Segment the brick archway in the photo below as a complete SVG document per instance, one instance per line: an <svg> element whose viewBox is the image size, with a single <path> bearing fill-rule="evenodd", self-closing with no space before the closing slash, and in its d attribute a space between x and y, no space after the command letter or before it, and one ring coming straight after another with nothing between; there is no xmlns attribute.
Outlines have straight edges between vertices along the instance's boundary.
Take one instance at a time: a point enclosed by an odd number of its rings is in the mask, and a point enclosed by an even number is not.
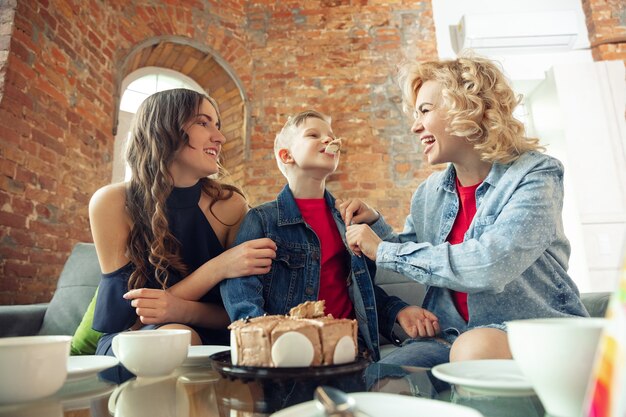
<svg viewBox="0 0 626 417"><path fill-rule="evenodd" d="M116 76L115 83L115 102L113 120L113 135L117 131L119 103L122 92L122 79L136 70L145 67L158 67L170 69L182 73L195 81L219 103L222 119L222 130L227 140L223 149L224 166L232 176L232 181L239 186L243 185L244 175L243 165L249 136L247 120L249 116L245 94L241 83L230 66L214 51L203 45L186 38L169 36L149 39L134 47L123 61Z"/></svg>

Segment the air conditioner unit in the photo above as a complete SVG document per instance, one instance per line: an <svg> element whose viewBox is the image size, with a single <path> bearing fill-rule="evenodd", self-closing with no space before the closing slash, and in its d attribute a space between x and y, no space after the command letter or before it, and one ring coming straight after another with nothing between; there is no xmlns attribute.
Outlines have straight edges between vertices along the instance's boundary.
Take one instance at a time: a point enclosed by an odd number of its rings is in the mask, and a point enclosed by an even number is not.
<svg viewBox="0 0 626 417"><path fill-rule="evenodd" d="M456 26L450 26L451 37L453 49L458 55L462 50L471 49L482 54L505 54L564 51L572 48L578 33L577 18L574 11L559 11L501 14L474 14L464 15Z"/></svg>

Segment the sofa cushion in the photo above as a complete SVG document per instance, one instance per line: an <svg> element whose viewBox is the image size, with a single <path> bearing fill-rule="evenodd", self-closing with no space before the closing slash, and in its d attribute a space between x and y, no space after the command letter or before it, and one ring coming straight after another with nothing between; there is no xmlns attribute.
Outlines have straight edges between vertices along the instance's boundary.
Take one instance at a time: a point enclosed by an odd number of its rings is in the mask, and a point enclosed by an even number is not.
<svg viewBox="0 0 626 417"><path fill-rule="evenodd" d="M591 317L605 317L607 309L611 294L610 292L592 292L588 293L581 293L581 299Z"/></svg>
<svg viewBox="0 0 626 417"><path fill-rule="evenodd" d="M0 305L0 337L30 336L38 334L42 324L45 313L48 307L49 303L39 303L41 304L18 305Z"/></svg>
<svg viewBox="0 0 626 417"><path fill-rule="evenodd" d="M73 335L83 317L100 281L101 273L94 244L85 243L77 243L64 266L57 284L57 288L45 314L39 334L48 335Z"/></svg>
<svg viewBox="0 0 626 417"><path fill-rule="evenodd" d="M382 268L378 268L375 277L375 283L385 290L386 293L400 298L411 305L421 306L425 293L425 286L410 279L397 272Z"/></svg>

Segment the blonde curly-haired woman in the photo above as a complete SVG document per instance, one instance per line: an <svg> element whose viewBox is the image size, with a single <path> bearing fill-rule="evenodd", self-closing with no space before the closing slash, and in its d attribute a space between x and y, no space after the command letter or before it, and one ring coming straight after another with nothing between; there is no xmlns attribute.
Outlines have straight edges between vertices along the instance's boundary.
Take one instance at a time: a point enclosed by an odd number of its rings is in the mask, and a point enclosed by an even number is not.
<svg viewBox="0 0 626 417"><path fill-rule="evenodd" d="M347 224L354 223L347 229L347 240L353 250L376 261L377 267L393 270L428 287L422 306L435 314L441 331L436 334L431 322L415 329L402 347L384 358L382 362L430 367L443 362L487 358L511 358L506 332L506 321L537 317L587 316L576 286L567 273L570 248L562 226L563 182L563 166L559 161L542 153L538 140L525 137L523 124L512 116L519 100L496 65L485 58L463 57L455 60L426 62L405 66L401 72L401 82L406 107L412 110L415 119L411 129L423 146L423 151L430 164L449 164L445 170L433 174L414 192L403 232L397 235L378 213L361 201L353 199L341 202L339 208Z"/></svg>

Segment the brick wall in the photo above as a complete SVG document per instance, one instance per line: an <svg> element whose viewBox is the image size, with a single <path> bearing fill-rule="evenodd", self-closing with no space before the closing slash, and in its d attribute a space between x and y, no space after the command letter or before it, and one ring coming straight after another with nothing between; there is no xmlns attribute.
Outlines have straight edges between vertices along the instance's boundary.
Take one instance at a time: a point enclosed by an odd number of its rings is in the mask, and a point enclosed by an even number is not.
<svg viewBox="0 0 626 417"><path fill-rule="evenodd" d="M592 52L594 60L623 60L626 64L626 3L622 0L582 0L583 8L586 16L586 20Z"/></svg>
<svg viewBox="0 0 626 417"><path fill-rule="evenodd" d="M315 108L332 116L334 131L347 142L340 168L328 185L339 197L359 196L381 209L394 226L401 227L413 189L431 171L423 166L416 139L408 133L409 125L401 110L399 92L394 79L395 69L402 56L426 58L437 57L430 1L378 0L264 1L220 0L173 2L70 0L13 1L0 2L0 304L49 301L64 261L76 241L91 241L87 212L88 200L94 191L109 181L112 167L113 137L121 79L135 68L154 63L186 73L216 94L228 118L229 167L255 204L273 197L285 182L275 165L272 152L273 137L288 115L306 108ZM163 59L167 53L176 54L174 59Z"/></svg>
<svg viewBox="0 0 626 417"><path fill-rule="evenodd" d="M300 1L282 2L278 5L250 5L247 10L248 19L246 28L249 35L254 67L250 93L252 125L250 145L250 159L245 165L247 189L256 203L278 192L285 182L274 166L272 151L274 136L289 115L307 108L314 108L332 117L334 133L345 139L345 149L338 170L327 186L338 196L364 198L380 209L393 224L400 227L407 212L410 195L421 178L425 177L417 142L408 132L409 126L401 111L399 91L394 78L396 67L403 57L436 58L436 47L430 2L361 1L362 6L355 6L354 1L336 1L304 2L311 7L299 6Z"/></svg>
<svg viewBox="0 0 626 417"><path fill-rule="evenodd" d="M47 10L47 3L19 1L16 5L0 109L1 170L0 175L0 302L22 303L48 300L62 265L74 242L90 240L86 208L90 195L110 172L110 125L107 121L111 104L111 79L101 76L111 72L112 62L107 63L104 52L112 44L103 42L104 38L87 29L85 24L98 22L98 17L87 19L78 18L78 7L72 8L64 3L53 12ZM72 33L84 33L84 38L76 38ZM98 42L102 44L97 50L95 46Z"/></svg>
<svg viewBox="0 0 626 417"><path fill-rule="evenodd" d="M0 1L0 304L42 302L49 300L66 257L76 241L91 241L86 207L92 192L109 181L112 166L113 138L122 78L134 70L151 64L184 72L215 95L224 111L227 140L227 167L233 174L233 180L245 189L253 205L273 197L285 182L275 165L272 149L273 137L290 114L312 107L332 116L334 130L347 144L338 170L327 185L337 196L363 198L381 210L396 228L401 228L412 190L432 171L423 164L416 139L408 133L409 124L401 111L400 95L394 79L396 65L403 57L427 59L437 57L430 1L388 0L251 1L221 0L170 2L68 0ZM625 59L626 13L623 0L583 0L594 59Z"/></svg>

